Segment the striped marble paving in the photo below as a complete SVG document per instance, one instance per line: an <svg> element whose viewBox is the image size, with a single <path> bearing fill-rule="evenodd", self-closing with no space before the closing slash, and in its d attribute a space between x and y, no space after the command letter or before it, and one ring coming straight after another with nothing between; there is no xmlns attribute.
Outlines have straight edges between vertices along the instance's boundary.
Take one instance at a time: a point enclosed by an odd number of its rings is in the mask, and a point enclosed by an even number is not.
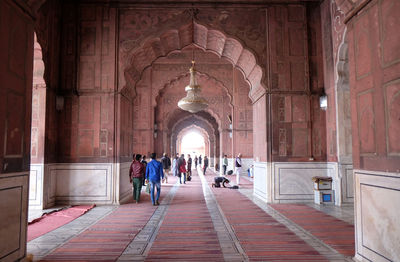
<svg viewBox="0 0 400 262"><path fill-rule="evenodd" d="M297 236L286 227L267 214L251 201L236 190L225 188L213 188L213 192L221 208L233 229L239 241L250 261L328 261L327 259ZM211 183L212 178L208 178L209 182Z"/></svg>
<svg viewBox="0 0 400 262"><path fill-rule="evenodd" d="M181 185L168 209L158 233L145 261L224 261L217 235L213 225L211 217L206 205L201 185L201 182L198 176L193 175L192 181L185 184Z"/></svg>
<svg viewBox="0 0 400 262"><path fill-rule="evenodd" d="M45 257L42 261L116 261L117 259L132 240L143 228L153 214L157 207L151 205L150 196L142 192L141 203L137 204L132 203L119 206L115 211L67 242ZM170 187L164 187L161 194L162 197L166 195Z"/></svg>

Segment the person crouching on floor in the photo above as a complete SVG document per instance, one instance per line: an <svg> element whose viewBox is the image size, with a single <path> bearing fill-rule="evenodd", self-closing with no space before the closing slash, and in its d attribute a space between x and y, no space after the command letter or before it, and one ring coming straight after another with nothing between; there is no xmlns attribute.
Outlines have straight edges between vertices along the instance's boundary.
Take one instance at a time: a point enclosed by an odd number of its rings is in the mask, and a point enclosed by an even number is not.
<svg viewBox="0 0 400 262"><path fill-rule="evenodd" d="M137 203L139 203L140 199L141 190L143 182L145 170L144 165L140 162L141 156L140 154L136 154L135 156L134 154L134 158L130 167L129 173L130 181L133 185L133 200Z"/></svg>
<svg viewBox="0 0 400 262"><path fill-rule="evenodd" d="M227 185L230 181L226 178L222 176L219 176L214 178L214 183L212 183L212 187L216 187L217 188L221 187L221 183L224 188L226 187L226 183Z"/></svg>

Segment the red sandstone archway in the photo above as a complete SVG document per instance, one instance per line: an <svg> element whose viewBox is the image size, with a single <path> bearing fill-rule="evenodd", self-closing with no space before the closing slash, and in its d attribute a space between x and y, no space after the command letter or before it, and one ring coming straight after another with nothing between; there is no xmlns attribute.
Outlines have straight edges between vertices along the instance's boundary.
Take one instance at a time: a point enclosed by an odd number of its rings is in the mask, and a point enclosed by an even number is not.
<svg viewBox="0 0 400 262"><path fill-rule="evenodd" d="M142 78L144 71L151 66L158 58L165 57L172 52L177 50L181 50L188 46L193 45L205 51L214 53L221 58L225 58L243 73L245 79L250 86L250 95L256 91L258 94L260 88L265 90L262 81L264 73L262 67L258 65L256 56L238 40L232 37L228 37L223 33L217 30L212 30L195 22L181 26L177 29L173 29L163 32L157 37L150 38L143 41L141 45L137 47L121 49L120 57L124 60L120 65L120 72L124 72L124 78L120 76L120 86L135 89L137 84Z"/></svg>

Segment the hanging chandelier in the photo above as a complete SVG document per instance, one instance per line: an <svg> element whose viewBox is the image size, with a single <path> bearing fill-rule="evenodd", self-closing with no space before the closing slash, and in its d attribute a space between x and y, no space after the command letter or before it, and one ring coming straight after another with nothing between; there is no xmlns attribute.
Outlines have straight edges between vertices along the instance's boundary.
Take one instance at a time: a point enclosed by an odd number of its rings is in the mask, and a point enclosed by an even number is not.
<svg viewBox="0 0 400 262"><path fill-rule="evenodd" d="M208 104L206 99L200 96L201 89L200 85L197 84L196 77L195 61L193 59L192 64L192 65L189 71L190 71L190 84L184 88L187 93L186 97L182 98L178 103L178 107L179 107L184 110L189 112L194 113L198 112L207 108Z"/></svg>

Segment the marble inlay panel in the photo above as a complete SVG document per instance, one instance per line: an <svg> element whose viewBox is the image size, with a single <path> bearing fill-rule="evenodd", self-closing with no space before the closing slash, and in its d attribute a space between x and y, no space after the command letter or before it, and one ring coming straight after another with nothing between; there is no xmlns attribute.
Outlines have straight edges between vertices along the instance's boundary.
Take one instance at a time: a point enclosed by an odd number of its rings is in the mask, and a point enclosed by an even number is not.
<svg viewBox="0 0 400 262"><path fill-rule="evenodd" d="M273 171L274 173L272 177L274 181L273 184L274 185L273 192L274 197L273 202L281 202L283 199L285 202L308 201L313 201L314 195L312 177L317 176L328 176L328 174L332 175L333 170L324 163L312 163L292 162L290 163L273 163Z"/></svg>
<svg viewBox="0 0 400 262"><path fill-rule="evenodd" d="M51 175L51 179L50 184L54 194L51 198L55 198L55 203L104 203L102 204L111 203L112 199L112 181L113 179L112 164L106 163L91 164L81 163L75 163L73 164L61 164L49 165L48 169Z"/></svg>
<svg viewBox="0 0 400 262"><path fill-rule="evenodd" d="M131 162L126 162L124 163L120 163L119 167L120 171L119 178L119 182L120 186L119 191L119 199L120 201L127 197L128 196L130 196L132 191L132 185L129 181L129 170Z"/></svg>
<svg viewBox="0 0 400 262"><path fill-rule="evenodd" d="M268 167L267 163L259 162L254 162L254 184L253 182L254 188L254 194L262 199L262 200L267 201L267 193L268 195L267 182L267 167Z"/></svg>
<svg viewBox="0 0 400 262"><path fill-rule="evenodd" d="M369 261L400 261L400 202L397 200L400 199L400 173L388 173L356 170L354 174L356 186L356 216L357 220L356 225L356 249L357 253L356 257L361 260L366 259Z"/></svg>
<svg viewBox="0 0 400 262"><path fill-rule="evenodd" d="M29 193L29 208L40 209L42 208L43 196L43 164L31 164L30 168L30 172Z"/></svg>

